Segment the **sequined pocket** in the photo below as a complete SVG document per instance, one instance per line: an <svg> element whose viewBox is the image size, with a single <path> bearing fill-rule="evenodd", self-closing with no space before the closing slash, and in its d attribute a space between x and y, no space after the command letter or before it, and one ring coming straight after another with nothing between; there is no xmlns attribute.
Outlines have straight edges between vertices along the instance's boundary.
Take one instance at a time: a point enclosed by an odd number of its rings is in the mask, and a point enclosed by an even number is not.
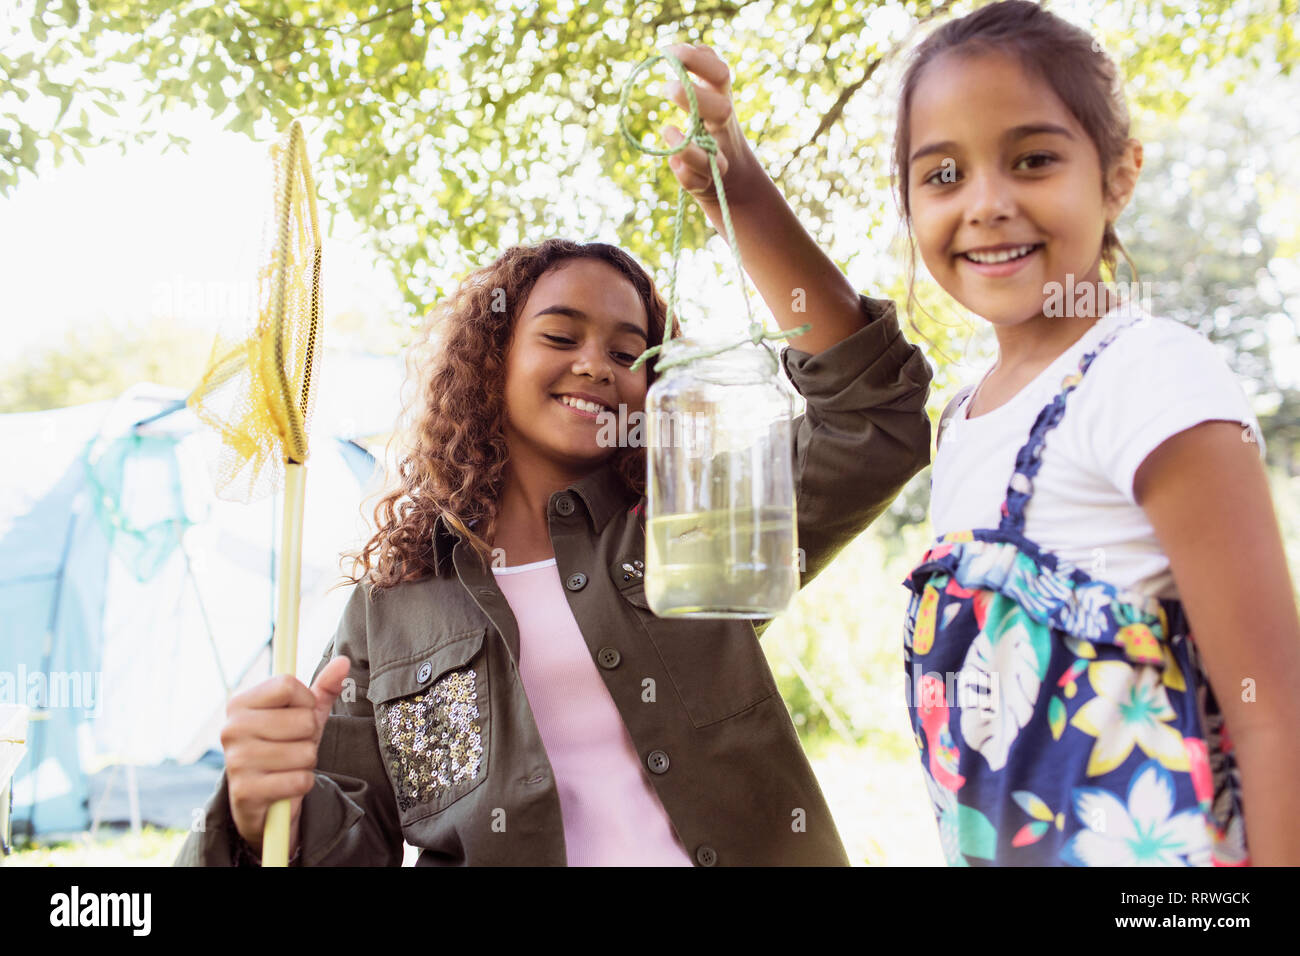
<svg viewBox="0 0 1300 956"><path fill-rule="evenodd" d="M436 812L468 793L486 778L488 741L487 656L483 651L483 628L466 635L461 635L413 657L386 665L372 680L367 694L373 703L380 748L402 816L406 822Z"/></svg>

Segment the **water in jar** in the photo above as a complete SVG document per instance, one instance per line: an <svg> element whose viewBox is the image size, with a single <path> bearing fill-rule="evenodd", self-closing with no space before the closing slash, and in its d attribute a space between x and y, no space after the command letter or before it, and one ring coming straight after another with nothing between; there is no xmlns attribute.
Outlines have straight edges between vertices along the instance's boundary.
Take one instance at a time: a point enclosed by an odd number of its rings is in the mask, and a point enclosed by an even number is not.
<svg viewBox="0 0 1300 956"><path fill-rule="evenodd" d="M650 517L647 526L647 560L646 593L651 610L664 617L766 618L772 616L772 609L785 607L799 587L793 508L765 507L756 509L721 509Z"/></svg>

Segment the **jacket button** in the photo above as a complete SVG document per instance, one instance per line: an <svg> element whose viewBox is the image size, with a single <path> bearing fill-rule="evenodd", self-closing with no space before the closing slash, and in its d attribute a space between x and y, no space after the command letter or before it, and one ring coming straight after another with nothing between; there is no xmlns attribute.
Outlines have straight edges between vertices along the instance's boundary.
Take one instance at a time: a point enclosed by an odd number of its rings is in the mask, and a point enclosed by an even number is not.
<svg viewBox="0 0 1300 956"><path fill-rule="evenodd" d="M575 506L571 496L565 494L559 496L555 502L555 508L557 513L562 516L567 516L573 513Z"/></svg>
<svg viewBox="0 0 1300 956"><path fill-rule="evenodd" d="M650 753L647 758L647 765L651 772L658 774L663 774L668 770L670 762L667 753L661 750L655 750Z"/></svg>
<svg viewBox="0 0 1300 956"><path fill-rule="evenodd" d="M597 657L598 662L600 666L606 669L612 669L618 666L621 660L621 655L619 651L612 647L604 647L599 650Z"/></svg>
<svg viewBox="0 0 1300 956"><path fill-rule="evenodd" d="M431 673L431 662L425 661L418 668L416 676L417 681L422 684L429 680Z"/></svg>
<svg viewBox="0 0 1300 956"><path fill-rule="evenodd" d="M697 862L702 866L710 867L715 865L717 861L717 854L714 849L706 845L702 845L697 849L696 856Z"/></svg>
<svg viewBox="0 0 1300 956"><path fill-rule="evenodd" d="M571 591L578 591L585 587L587 580L587 576L581 572L576 572L569 576L566 582L566 587Z"/></svg>

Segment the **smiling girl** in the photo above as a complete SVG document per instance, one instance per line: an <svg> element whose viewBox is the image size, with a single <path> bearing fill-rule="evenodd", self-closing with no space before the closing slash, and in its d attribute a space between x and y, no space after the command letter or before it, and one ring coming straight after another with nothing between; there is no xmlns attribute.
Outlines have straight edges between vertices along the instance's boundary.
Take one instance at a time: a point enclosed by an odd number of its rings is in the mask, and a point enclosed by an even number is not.
<svg viewBox="0 0 1300 956"><path fill-rule="evenodd" d="M997 3L941 27L916 49L903 79L894 157L903 210L929 273L955 301L994 326L999 358L977 386L950 402L933 471L931 518L937 541L907 580L912 593L905 636L913 724L946 855L952 864L1070 864L1074 865L1300 863L1300 832L1288 809L1300 787L1300 754L1292 735L1300 719L1300 622L1261 458L1263 439L1239 385L1212 346L1194 331L1118 298L1102 276L1122 250L1114 225L1133 193L1142 162L1112 62L1085 33L1028 2ZM1059 310L1061 288L1088 289Z"/></svg>
<svg viewBox="0 0 1300 956"><path fill-rule="evenodd" d="M513 248L473 274L436 310L411 355L416 390L394 485L375 508L377 532L358 555L349 604L309 687L291 677L275 677L231 699L222 737L227 766L201 831L191 836L177 862L194 865L256 865L268 806L277 799L291 800L292 855L300 865L398 865L404 842L419 850L418 865L846 865L849 859L759 644L760 625L740 620L660 621L645 598L645 448L609 446L601 415L642 412L653 368L629 368L648 342L662 342L666 306L642 266L614 246L556 240ZM736 229L747 244L780 237L786 254L749 265L783 326L799 326L786 289L805 284L818 326L781 355L785 370L808 404L794 426L798 525L805 583L882 511L928 458L929 424L924 408L931 372L918 349L903 339L892 304L858 295L814 245L776 191L736 190Z"/></svg>
<svg viewBox="0 0 1300 956"><path fill-rule="evenodd" d="M1132 196L1142 162L1113 64L1088 35L1029 2L996 3L942 27L916 48L903 79L894 155L902 208L928 270L952 299L994 326L1000 356L976 389L960 392L943 414L932 482L932 523L939 539L906 581L912 592L905 632L908 703L944 851L951 865L1300 864L1300 832L1289 809L1300 786L1300 751L1292 739L1300 716L1300 622L1261 458L1263 438L1241 388L1212 346L1194 331L1123 300L1102 277L1122 251L1114 223ZM726 65L708 49L674 48L704 83L695 88L702 116L728 156L749 156L735 130ZM680 180L716 216L707 157L694 146L670 160ZM746 185L749 166L734 163L724 188ZM685 110L684 90L673 82L670 97ZM679 144L682 132L670 126L664 138Z"/></svg>

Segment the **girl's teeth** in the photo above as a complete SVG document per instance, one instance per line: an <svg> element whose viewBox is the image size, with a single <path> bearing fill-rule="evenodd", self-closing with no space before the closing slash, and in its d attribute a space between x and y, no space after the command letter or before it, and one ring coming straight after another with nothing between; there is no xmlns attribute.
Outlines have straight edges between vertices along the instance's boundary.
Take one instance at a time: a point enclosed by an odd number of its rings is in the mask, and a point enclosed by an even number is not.
<svg viewBox="0 0 1300 956"><path fill-rule="evenodd" d="M590 413L597 414L603 410L603 407L587 401L566 396L562 396L560 400L565 404Z"/></svg>
<svg viewBox="0 0 1300 956"><path fill-rule="evenodd" d="M1026 255L1036 247L1032 245L1027 245L1014 249L988 253L980 252L969 252L964 254L969 260L984 264L994 264L1012 260Z"/></svg>

